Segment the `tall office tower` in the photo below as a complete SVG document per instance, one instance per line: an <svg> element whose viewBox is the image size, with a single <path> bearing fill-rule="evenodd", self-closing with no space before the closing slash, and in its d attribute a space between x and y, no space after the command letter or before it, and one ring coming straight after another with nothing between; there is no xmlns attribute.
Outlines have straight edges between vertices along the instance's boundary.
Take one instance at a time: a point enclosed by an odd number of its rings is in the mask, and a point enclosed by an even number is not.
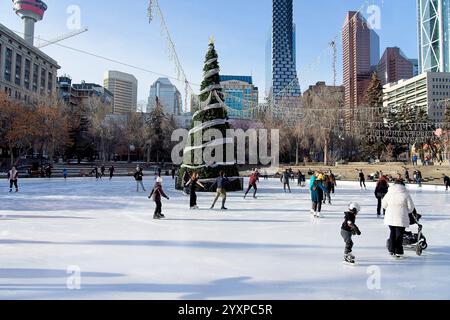
<svg viewBox="0 0 450 320"><path fill-rule="evenodd" d="M113 102L113 114L126 114L130 112L136 112L137 108L137 99L138 81L133 75L117 71L107 71L104 76L104 87L113 93L114 97Z"/></svg>
<svg viewBox="0 0 450 320"><path fill-rule="evenodd" d="M273 0L272 32L267 43L266 52L266 97L270 98L274 97L276 101L280 97L297 97L301 96L301 92L298 80L296 68L296 56L295 25L293 22L293 0Z"/></svg>
<svg viewBox="0 0 450 320"><path fill-rule="evenodd" d="M379 48L379 38L375 33L375 31L371 30L367 22L362 15L356 12L348 12L345 21L342 32L343 50L343 79L345 90L345 106L348 108L355 108L364 104L365 96L371 77L371 65L376 60L376 56L373 59L372 56L376 54L376 48Z"/></svg>
<svg viewBox="0 0 450 320"><path fill-rule="evenodd" d="M404 54L398 47L388 47L384 53L377 67L377 71L378 77L382 84L385 85L391 83L397 82L403 79L405 80L414 77L414 65Z"/></svg>
<svg viewBox="0 0 450 320"><path fill-rule="evenodd" d="M182 112L182 97L178 89L172 84L168 78L159 78L151 87L148 102L147 112L149 112L155 108L157 97L159 100L159 102L165 114L179 116Z"/></svg>
<svg viewBox="0 0 450 320"><path fill-rule="evenodd" d="M417 0L418 8L418 22L419 66L419 72L450 72L450 47L449 43L450 31L450 0Z"/></svg>

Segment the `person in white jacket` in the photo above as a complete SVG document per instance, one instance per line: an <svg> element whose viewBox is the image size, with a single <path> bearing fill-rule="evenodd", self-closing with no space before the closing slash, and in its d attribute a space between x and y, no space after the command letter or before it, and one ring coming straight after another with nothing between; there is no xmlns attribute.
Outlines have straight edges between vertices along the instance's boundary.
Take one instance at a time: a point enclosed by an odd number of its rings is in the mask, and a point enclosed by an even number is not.
<svg viewBox="0 0 450 320"><path fill-rule="evenodd" d="M382 202L382 207L386 210L385 221L384 219L385 225L389 226L390 230L389 248L388 248L391 255L397 258L401 258L404 254L403 243L403 238L406 228L409 228L410 224L409 214L413 212L415 208L413 201L402 179L400 179L395 181L395 183L389 190Z"/></svg>

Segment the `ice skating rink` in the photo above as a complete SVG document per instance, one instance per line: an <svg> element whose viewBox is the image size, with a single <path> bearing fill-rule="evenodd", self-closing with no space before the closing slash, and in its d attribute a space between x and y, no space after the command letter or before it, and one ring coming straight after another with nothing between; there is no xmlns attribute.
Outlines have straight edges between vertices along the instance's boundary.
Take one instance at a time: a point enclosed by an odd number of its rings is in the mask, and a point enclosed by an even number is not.
<svg viewBox="0 0 450 320"><path fill-rule="evenodd" d="M310 198L308 189L292 186L293 194L285 194L278 180L262 181L259 185L259 198L244 200L241 193L228 194L227 212L209 210L213 194L199 194L200 211L188 211L189 199L173 189L171 179L166 177L164 187L171 199L163 202L164 221L153 221L154 203L147 198L148 193L137 193L133 178L122 178L97 182L93 179L47 180L20 180L21 193L10 195L5 179L0 190L0 299L450 299L450 193L446 193L444 187L409 187L419 212L423 215L424 232L430 247L420 258L408 250L406 260L394 261L384 248L389 230L376 216L375 185L368 183L368 191L361 191L357 183L339 182L332 206L326 205L323 210L324 218L316 221L309 216ZM357 221L363 236L355 238L354 252L359 265L351 266L342 265L344 243L339 234L345 207L351 201L359 201L363 209ZM147 177L145 184L149 190L153 184L153 178Z"/></svg>

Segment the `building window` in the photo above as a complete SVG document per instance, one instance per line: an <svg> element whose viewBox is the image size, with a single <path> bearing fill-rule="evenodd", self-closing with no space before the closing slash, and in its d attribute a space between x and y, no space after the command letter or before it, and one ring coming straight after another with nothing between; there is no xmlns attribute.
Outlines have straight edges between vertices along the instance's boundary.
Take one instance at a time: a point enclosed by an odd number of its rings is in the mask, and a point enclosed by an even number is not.
<svg viewBox="0 0 450 320"><path fill-rule="evenodd" d="M16 54L16 58L15 73L15 84L19 86L21 85L21 81L22 65L22 57L20 54ZM20 100L20 97L19 98Z"/></svg>
<svg viewBox="0 0 450 320"><path fill-rule="evenodd" d="M44 94L45 92L46 77L47 75L46 69L42 68L41 69L41 73L40 86L40 90L41 94Z"/></svg>
<svg viewBox="0 0 450 320"><path fill-rule="evenodd" d="M48 74L48 94L51 94L53 89L53 75L50 71Z"/></svg>
<svg viewBox="0 0 450 320"><path fill-rule="evenodd" d="M6 50L5 59L5 66L4 79L7 81L11 81L12 62L12 54L13 54L11 49L7 48Z"/></svg>
<svg viewBox="0 0 450 320"><path fill-rule="evenodd" d="M31 68L31 62L28 58L27 60L26 58L25 63L24 81L24 85L27 90L30 90L30 86Z"/></svg>
<svg viewBox="0 0 450 320"><path fill-rule="evenodd" d="M39 72L38 74L39 66L36 64L34 64L33 67L33 92L37 92L38 88L38 78Z"/></svg>

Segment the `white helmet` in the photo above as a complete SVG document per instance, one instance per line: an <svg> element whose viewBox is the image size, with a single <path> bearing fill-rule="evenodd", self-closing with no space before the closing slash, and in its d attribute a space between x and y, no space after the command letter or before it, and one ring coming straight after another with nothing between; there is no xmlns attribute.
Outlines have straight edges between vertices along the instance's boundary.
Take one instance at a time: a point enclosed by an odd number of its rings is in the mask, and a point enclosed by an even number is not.
<svg viewBox="0 0 450 320"><path fill-rule="evenodd" d="M161 183L162 185L163 181L162 177L158 177L156 181L157 183Z"/></svg>
<svg viewBox="0 0 450 320"><path fill-rule="evenodd" d="M352 211L356 210L356 212L360 212L361 211L361 207L358 203L354 202L350 203L348 208L351 212Z"/></svg>

